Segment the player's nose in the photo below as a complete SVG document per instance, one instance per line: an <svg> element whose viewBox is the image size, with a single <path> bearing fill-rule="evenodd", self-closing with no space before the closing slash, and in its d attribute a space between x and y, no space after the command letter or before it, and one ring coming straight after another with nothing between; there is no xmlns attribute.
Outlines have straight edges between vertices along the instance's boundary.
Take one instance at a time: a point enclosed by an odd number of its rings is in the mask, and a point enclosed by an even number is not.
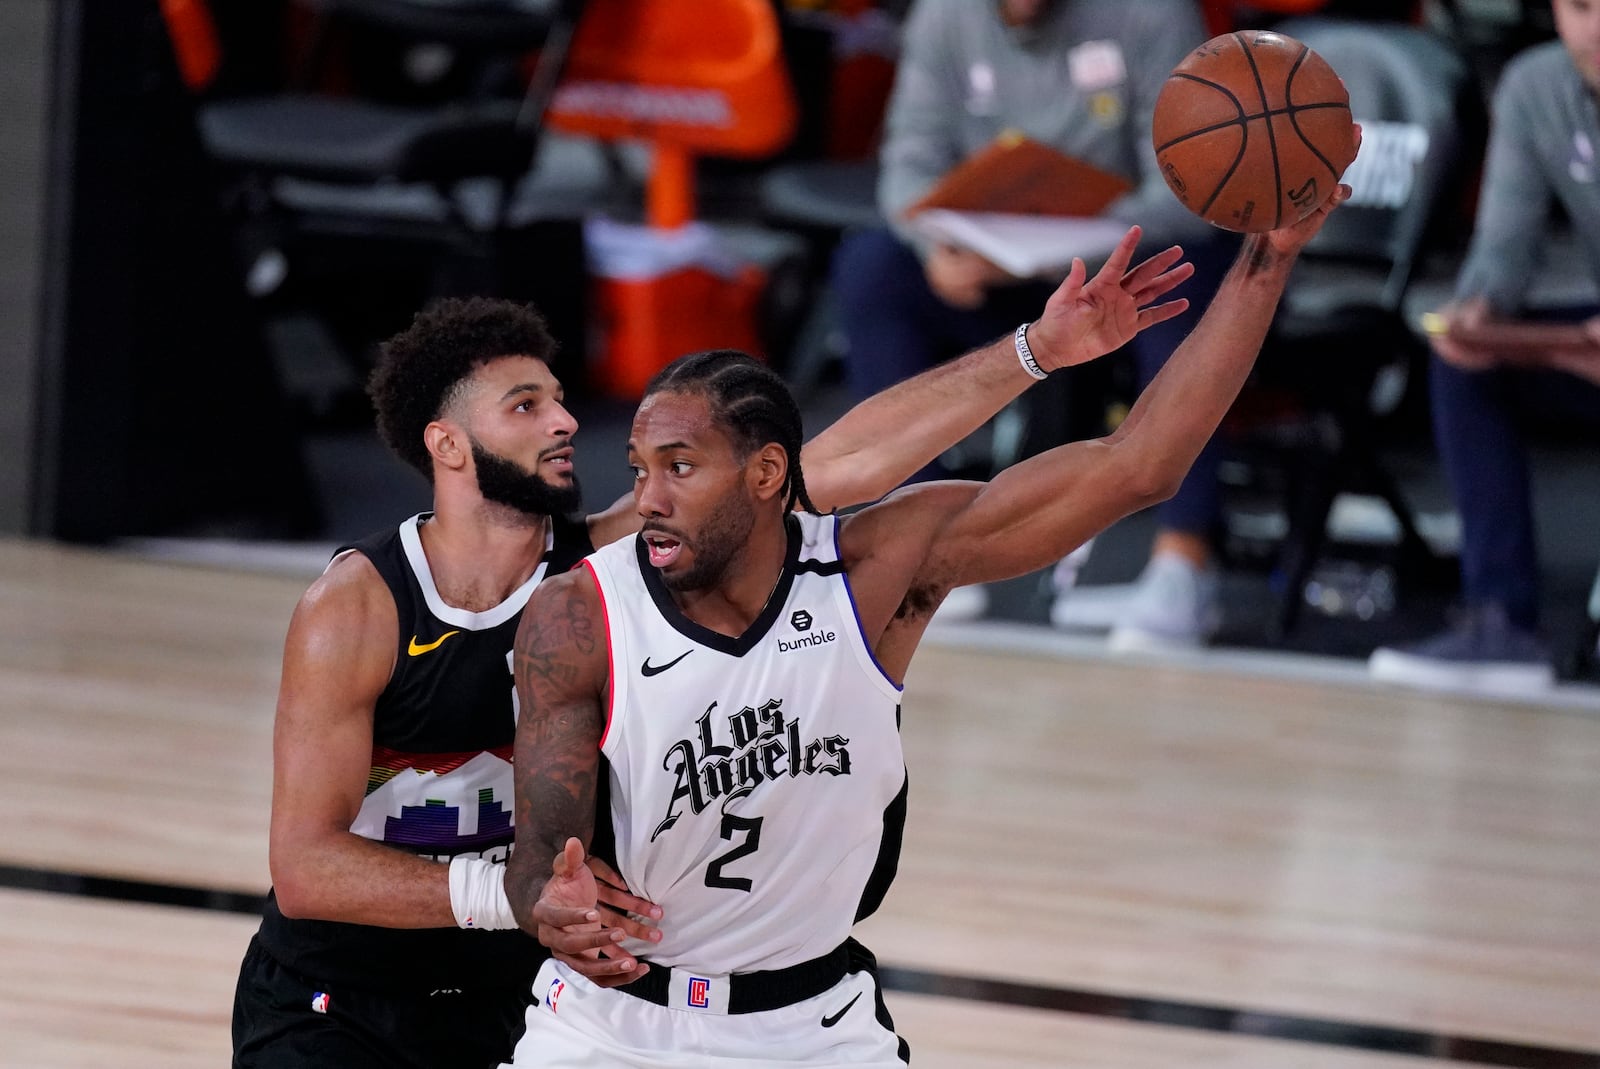
<svg viewBox="0 0 1600 1069"><path fill-rule="evenodd" d="M667 516L671 514L671 504L662 480L653 478L648 472L635 481L635 496L637 512L645 518Z"/></svg>
<svg viewBox="0 0 1600 1069"><path fill-rule="evenodd" d="M579 423L565 405L559 402L555 402L552 411L552 433L569 436L575 434Z"/></svg>

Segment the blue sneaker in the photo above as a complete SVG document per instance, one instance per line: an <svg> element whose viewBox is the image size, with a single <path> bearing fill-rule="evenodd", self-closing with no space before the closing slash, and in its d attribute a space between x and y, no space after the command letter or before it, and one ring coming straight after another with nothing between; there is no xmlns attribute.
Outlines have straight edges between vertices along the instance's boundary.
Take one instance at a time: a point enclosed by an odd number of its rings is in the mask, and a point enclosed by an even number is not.
<svg viewBox="0 0 1600 1069"><path fill-rule="evenodd" d="M1463 691L1515 698L1542 696L1554 687L1555 675L1549 650L1537 636L1510 623L1501 605L1485 604L1466 609L1448 631L1409 646L1375 649L1369 660L1369 673L1376 680L1431 689Z"/></svg>

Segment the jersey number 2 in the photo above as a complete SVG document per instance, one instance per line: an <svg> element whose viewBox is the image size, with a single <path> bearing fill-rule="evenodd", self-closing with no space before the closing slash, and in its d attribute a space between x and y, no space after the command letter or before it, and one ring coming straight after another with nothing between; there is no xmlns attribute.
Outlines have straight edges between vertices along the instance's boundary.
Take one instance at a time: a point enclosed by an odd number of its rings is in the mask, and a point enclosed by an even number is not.
<svg viewBox="0 0 1600 1069"><path fill-rule="evenodd" d="M761 817L750 819L724 814L721 829L721 838L732 840L738 832L748 833L745 840L730 850L714 859L708 864L705 880L706 887L723 888L748 892L752 890L753 882L747 878L723 875L723 866L753 853L759 848Z"/></svg>

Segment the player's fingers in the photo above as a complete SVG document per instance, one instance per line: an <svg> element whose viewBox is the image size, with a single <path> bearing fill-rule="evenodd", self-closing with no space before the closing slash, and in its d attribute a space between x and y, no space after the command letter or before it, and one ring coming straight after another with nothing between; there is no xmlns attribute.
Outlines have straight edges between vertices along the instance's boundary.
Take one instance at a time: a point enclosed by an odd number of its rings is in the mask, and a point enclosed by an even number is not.
<svg viewBox="0 0 1600 1069"><path fill-rule="evenodd" d="M626 934L615 928L581 928L557 927L541 924L536 931L539 941L554 951L575 955L598 950L611 950Z"/></svg>
<svg viewBox="0 0 1600 1069"><path fill-rule="evenodd" d="M637 980L649 971L649 964L642 962L636 962L633 968L619 973L594 975L590 977L591 982L601 987L612 988L624 986Z"/></svg>
<svg viewBox="0 0 1600 1069"><path fill-rule="evenodd" d="M1138 289L1130 290L1130 294L1138 304L1143 305L1166 294L1193 276L1195 269L1195 265L1186 262L1150 280Z"/></svg>
<svg viewBox="0 0 1600 1069"><path fill-rule="evenodd" d="M601 892L605 891L607 887L614 888L623 893L630 893L625 879L607 863L598 857L590 856L585 862L596 880L601 886Z"/></svg>
<svg viewBox="0 0 1600 1069"><path fill-rule="evenodd" d="M556 855L552 862L552 869L555 876L564 878L569 877L575 873L584 860L585 852L582 842L575 837L569 837L564 845L563 850Z"/></svg>
<svg viewBox="0 0 1600 1069"><path fill-rule="evenodd" d="M1050 300L1054 302L1064 299L1073 301L1084 286L1087 275L1086 266L1081 258L1074 257L1068 272L1052 295Z"/></svg>
<svg viewBox="0 0 1600 1069"><path fill-rule="evenodd" d="M593 907L570 907L554 905L544 899L534 905L533 918L540 926L562 927L595 924L603 919L599 911Z"/></svg>
<svg viewBox="0 0 1600 1069"><path fill-rule="evenodd" d="M632 894L622 885L613 885L607 882L599 885L599 899L601 903L622 912L633 913L659 920L663 912L658 905L646 899Z"/></svg>
<svg viewBox="0 0 1600 1069"><path fill-rule="evenodd" d="M1135 249L1142 235L1142 229L1135 225L1130 227L1103 265L1097 277L1107 277L1119 280L1127 271Z"/></svg>
<svg viewBox="0 0 1600 1069"><path fill-rule="evenodd" d="M616 960L575 955L557 951L553 953L554 957L598 985L610 987L628 983L640 977L648 969L647 965L630 956Z"/></svg>
<svg viewBox="0 0 1600 1069"><path fill-rule="evenodd" d="M1147 280L1165 272L1183 257L1183 249L1179 246L1175 245L1146 259L1127 273L1123 279L1124 287L1130 289L1142 284Z"/></svg>
<svg viewBox="0 0 1600 1069"><path fill-rule="evenodd" d="M623 912L607 909L603 916L603 923L609 927L623 932L632 937L653 942L659 942L662 936L654 921Z"/></svg>
<svg viewBox="0 0 1600 1069"><path fill-rule="evenodd" d="M1171 301L1141 309L1138 319L1138 329L1143 330L1158 323L1163 322L1181 314L1189 308L1189 302L1187 298L1178 298Z"/></svg>

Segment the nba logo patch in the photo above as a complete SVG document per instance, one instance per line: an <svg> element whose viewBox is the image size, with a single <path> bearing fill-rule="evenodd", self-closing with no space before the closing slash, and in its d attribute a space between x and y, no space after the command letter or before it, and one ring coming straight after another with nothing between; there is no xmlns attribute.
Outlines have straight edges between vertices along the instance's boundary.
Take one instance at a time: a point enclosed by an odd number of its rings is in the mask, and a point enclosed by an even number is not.
<svg viewBox="0 0 1600 1069"><path fill-rule="evenodd" d="M710 1002L710 980L698 977L690 977L688 987L688 1005L693 1008L704 1009L709 1008Z"/></svg>
<svg viewBox="0 0 1600 1069"><path fill-rule="evenodd" d="M553 1012L557 1012L557 1001L559 997L564 990L565 984L562 979L556 977L551 983L547 991L545 1002Z"/></svg>
<svg viewBox="0 0 1600 1069"><path fill-rule="evenodd" d="M315 1012L322 1014L327 1014L330 999L328 994L323 992L315 992L311 1000L311 1009Z"/></svg>

